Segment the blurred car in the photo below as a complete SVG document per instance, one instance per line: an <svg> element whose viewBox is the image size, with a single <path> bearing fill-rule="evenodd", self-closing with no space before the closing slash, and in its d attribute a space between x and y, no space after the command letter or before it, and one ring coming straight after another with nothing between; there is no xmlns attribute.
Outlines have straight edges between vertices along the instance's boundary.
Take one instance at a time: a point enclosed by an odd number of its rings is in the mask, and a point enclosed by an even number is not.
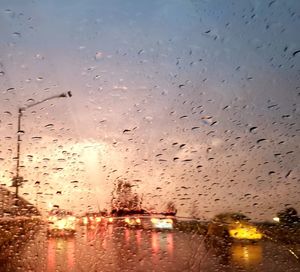
<svg viewBox="0 0 300 272"><path fill-rule="evenodd" d="M80 223L82 225L93 225L101 223L105 223L106 219L106 214L102 212L88 212L81 218Z"/></svg>
<svg viewBox="0 0 300 272"><path fill-rule="evenodd" d="M108 224L111 224L117 219L112 216L108 216L106 217L105 217L107 225Z"/></svg>
<svg viewBox="0 0 300 272"><path fill-rule="evenodd" d="M72 212L60 209L54 209L49 212L48 221L48 228L47 230L48 234L56 234L61 235L70 234L74 234L76 229L76 218L73 214Z"/></svg>
<svg viewBox="0 0 300 272"><path fill-rule="evenodd" d="M237 241L253 241L253 242L261 240L263 236L261 232L257 228L257 227L250 223L250 219L244 215L239 213L225 213L217 215L209 224L207 233L206 241L212 241L215 245L219 244L226 244Z"/></svg>
<svg viewBox="0 0 300 272"><path fill-rule="evenodd" d="M153 215L150 220L151 224L151 228L153 229L166 230L172 230L174 227L174 219L170 217L161 217L157 216L153 217Z"/></svg>
<svg viewBox="0 0 300 272"><path fill-rule="evenodd" d="M132 227L142 227L142 222L141 218L134 216L129 216L124 218L125 226Z"/></svg>

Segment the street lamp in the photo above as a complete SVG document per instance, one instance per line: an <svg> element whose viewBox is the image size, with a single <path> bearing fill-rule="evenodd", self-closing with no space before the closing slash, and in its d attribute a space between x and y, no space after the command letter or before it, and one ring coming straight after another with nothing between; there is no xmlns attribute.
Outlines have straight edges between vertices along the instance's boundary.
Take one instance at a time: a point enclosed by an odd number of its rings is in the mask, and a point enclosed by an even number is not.
<svg viewBox="0 0 300 272"><path fill-rule="evenodd" d="M21 184L22 184L24 180L22 176L20 176L20 153L21 139L21 135L25 133L24 132L21 128L21 119L23 115L23 112L27 109L35 106L50 100L58 98L62 98L71 97L73 93L69 92L60 94L59 95L55 95L42 100L25 106L18 109L18 118L17 139L17 154L16 161L17 159L16 170L16 175L12 178L13 182L12 187L15 187L15 197L18 198L19 188Z"/></svg>

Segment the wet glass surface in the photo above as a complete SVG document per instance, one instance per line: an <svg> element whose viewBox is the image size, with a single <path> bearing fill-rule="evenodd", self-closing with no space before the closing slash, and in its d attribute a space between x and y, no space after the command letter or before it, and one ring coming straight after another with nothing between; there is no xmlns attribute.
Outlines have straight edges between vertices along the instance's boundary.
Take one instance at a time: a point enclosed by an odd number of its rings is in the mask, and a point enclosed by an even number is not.
<svg viewBox="0 0 300 272"><path fill-rule="evenodd" d="M57 1L25 2L18 0L1 0L0 7L0 267L3 271L269 271L296 271L299 267L300 221L299 139L300 60L300 2L296 0L207 1L203 0Z"/></svg>

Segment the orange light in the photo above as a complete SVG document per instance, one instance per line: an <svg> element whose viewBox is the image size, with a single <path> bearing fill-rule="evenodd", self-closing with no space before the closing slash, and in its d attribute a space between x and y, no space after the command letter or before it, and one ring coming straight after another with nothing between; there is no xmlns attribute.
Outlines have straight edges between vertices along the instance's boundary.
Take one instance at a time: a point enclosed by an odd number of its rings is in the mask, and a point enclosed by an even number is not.
<svg viewBox="0 0 300 272"><path fill-rule="evenodd" d="M125 222L129 224L130 223L130 219L128 217L124 219Z"/></svg>
<svg viewBox="0 0 300 272"><path fill-rule="evenodd" d="M141 221L138 217L136 220L136 223L140 224L141 222Z"/></svg>
<svg viewBox="0 0 300 272"><path fill-rule="evenodd" d="M262 233L259 232L256 228L257 227L249 226L240 226L229 230L229 233L232 238L239 239L255 240L259 240L262 239Z"/></svg>

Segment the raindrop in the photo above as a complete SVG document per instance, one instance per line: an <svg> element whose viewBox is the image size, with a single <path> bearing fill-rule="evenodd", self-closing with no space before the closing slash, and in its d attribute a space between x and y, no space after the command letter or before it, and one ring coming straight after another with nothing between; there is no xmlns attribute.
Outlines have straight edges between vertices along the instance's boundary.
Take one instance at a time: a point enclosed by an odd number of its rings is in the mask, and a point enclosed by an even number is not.
<svg viewBox="0 0 300 272"><path fill-rule="evenodd" d="M39 136L35 136L31 138L33 139L31 140L41 140L43 138Z"/></svg>
<svg viewBox="0 0 300 272"><path fill-rule="evenodd" d="M45 125L46 128L50 128L54 127L54 124L49 124Z"/></svg>
<svg viewBox="0 0 300 272"><path fill-rule="evenodd" d="M291 174L292 170L289 170L285 176L286 178Z"/></svg>
<svg viewBox="0 0 300 272"><path fill-rule="evenodd" d="M294 51L292 55L293 55L294 58L298 53L299 55L300 51L300 50L295 50L297 51Z"/></svg>
<svg viewBox="0 0 300 272"><path fill-rule="evenodd" d="M250 128L249 131L250 132L252 132L258 128L255 126L254 126Z"/></svg>
<svg viewBox="0 0 300 272"><path fill-rule="evenodd" d="M21 37L21 33L19 32L14 32L13 35L15 37Z"/></svg>
<svg viewBox="0 0 300 272"><path fill-rule="evenodd" d="M96 52L95 56L95 60L98 60L102 59L103 55L103 53L99 51L97 52Z"/></svg>
<svg viewBox="0 0 300 272"><path fill-rule="evenodd" d="M263 138L258 140L257 140L256 144L257 142L257 144L262 142L267 140Z"/></svg>

